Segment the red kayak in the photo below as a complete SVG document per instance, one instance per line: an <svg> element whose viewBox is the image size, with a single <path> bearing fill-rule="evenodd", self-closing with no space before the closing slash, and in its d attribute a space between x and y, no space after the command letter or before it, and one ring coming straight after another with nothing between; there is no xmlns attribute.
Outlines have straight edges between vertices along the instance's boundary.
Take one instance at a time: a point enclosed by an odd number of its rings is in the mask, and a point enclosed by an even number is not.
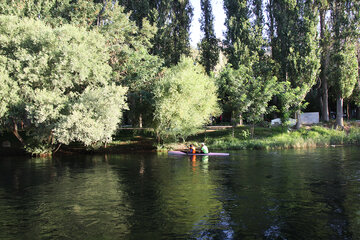
<svg viewBox="0 0 360 240"><path fill-rule="evenodd" d="M202 153L194 153L196 154L181 152L183 151L168 151L168 154L171 155L185 155L183 156L187 155L190 156L194 155L205 156L228 156L231 154L227 153L215 153L211 152L206 154Z"/></svg>

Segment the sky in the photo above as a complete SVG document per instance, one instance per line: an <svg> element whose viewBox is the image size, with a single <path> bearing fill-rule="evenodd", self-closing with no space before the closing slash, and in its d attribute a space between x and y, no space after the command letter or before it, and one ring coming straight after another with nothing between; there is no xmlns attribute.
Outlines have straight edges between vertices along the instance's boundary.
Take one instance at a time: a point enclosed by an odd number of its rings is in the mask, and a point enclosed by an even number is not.
<svg viewBox="0 0 360 240"><path fill-rule="evenodd" d="M198 42L199 42L202 37L202 34L200 28L200 24L199 20L201 16L201 13L200 0L190 0L191 3L194 10L193 12L194 14L190 30L191 46L196 47ZM224 22L225 20L225 13L223 7L223 1L221 0L211 0L212 7L214 18L214 27L215 33L217 38L223 40L223 33L225 30Z"/></svg>

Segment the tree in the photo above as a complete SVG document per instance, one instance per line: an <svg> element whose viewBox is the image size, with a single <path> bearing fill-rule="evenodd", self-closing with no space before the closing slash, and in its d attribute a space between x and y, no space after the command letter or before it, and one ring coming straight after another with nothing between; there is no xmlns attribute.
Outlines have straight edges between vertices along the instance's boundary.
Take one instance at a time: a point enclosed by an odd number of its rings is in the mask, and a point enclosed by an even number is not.
<svg viewBox="0 0 360 240"><path fill-rule="evenodd" d="M129 0L119 0L119 4L125 7L125 12L130 12L131 14L131 20L137 23L135 24L140 28L142 27L143 19L148 18L150 13L151 13L151 2L153 1L145 0L139 0L135 1Z"/></svg>
<svg viewBox="0 0 360 240"><path fill-rule="evenodd" d="M113 84L102 87L88 87L83 91L79 97L73 100L71 108L68 109L69 113L60 117L54 129L54 136L58 142L68 144L75 141L84 143L86 146L90 146L96 143L106 143L111 142L112 136L115 132L122 117L122 111L126 105L125 101L126 92L126 88L122 88Z"/></svg>
<svg viewBox="0 0 360 240"><path fill-rule="evenodd" d="M227 26L226 39L224 42L229 61L236 70L241 70L230 72L228 68L222 76L228 79L220 84L229 84L225 82L233 82L236 78L235 84L230 84L224 88L218 87L230 97L232 95L233 100L229 102L233 109L232 111L240 117L240 123L242 117L246 112L248 121L254 123L268 111L268 102L276 91L268 91L270 98L268 98L268 94L262 90L268 89L269 90L267 86L272 86L277 89L277 82L274 76L276 63L266 54L267 44L263 36L264 22L262 0L255 0L251 1L245 0L225 0L224 5L226 13L226 17L225 25ZM263 94L263 96L256 96L255 92Z"/></svg>
<svg viewBox="0 0 360 240"><path fill-rule="evenodd" d="M268 7L270 14L273 29L270 30L272 38L271 47L273 59L280 65L278 79L283 82L286 90L279 97L281 100L281 109L283 122L286 122L291 112L295 112L298 120L297 128L301 126L299 119L301 110L304 105L304 101L307 94L315 83L318 77L320 65L317 32L317 12L316 5L311 1L307 1L303 0L299 1L291 0L287 1L279 0L274 0Z"/></svg>
<svg viewBox="0 0 360 240"><path fill-rule="evenodd" d="M195 65L191 58L183 57L178 65L174 66L166 71L163 78L159 79L155 84L155 91L154 89L155 99L154 127L159 139L163 140L169 137L186 139L189 136L195 134L206 124L210 121L211 116L217 115L219 112L217 101L216 86L212 79L207 76L199 65Z"/></svg>
<svg viewBox="0 0 360 240"><path fill-rule="evenodd" d="M251 79L251 81L246 85L247 89L247 101L249 106L247 110L246 117L247 121L252 124L251 133L254 137L254 130L255 124L263 120L263 116L271 111L275 110L275 106L269 106L270 100L277 94L278 94L281 89L281 85L279 85L275 76L268 79L264 79L260 77Z"/></svg>
<svg viewBox="0 0 360 240"><path fill-rule="evenodd" d="M21 17L27 17L41 20L53 26L60 26L66 24L73 24L77 26L85 27L89 29L97 25L97 19L105 2L100 2L84 0L76 0L78 1L66 0L61 1L55 0L39 0L35 1L19 0L5 0L0 3L0 13L6 15L15 15Z"/></svg>
<svg viewBox="0 0 360 240"><path fill-rule="evenodd" d="M164 59L165 66L169 67L175 65L179 62L182 55L189 56L190 52L190 38L189 38L191 22L193 15L193 10L189 0L168 0L164 1L160 1L156 10L158 11L151 17L153 22L157 24L158 31L154 39L154 44L152 52Z"/></svg>
<svg viewBox="0 0 360 240"><path fill-rule="evenodd" d="M359 3L356 1L343 2L343 1L334 0L331 5L332 13L332 21L333 45L330 54L330 64L329 73L332 85L335 86L336 92L337 111L336 120L337 126L343 127L343 99L350 97L354 89L358 76L358 66L357 55L355 45L359 35L358 30L358 26L359 20L357 15L359 12Z"/></svg>
<svg viewBox="0 0 360 240"><path fill-rule="evenodd" d="M347 42L339 46L335 46L331 54L330 62L331 66L329 70L331 71L330 76L332 83L336 90L337 95L336 100L337 104L336 119L336 123L338 127L343 127L343 100L351 96L356 85L358 77L358 64L354 44Z"/></svg>
<svg viewBox="0 0 360 240"><path fill-rule="evenodd" d="M241 64L238 69L234 69L229 63L222 71L217 79L218 93L221 107L223 111L232 113L232 120L234 123L239 116L240 125L242 120L242 115L247 111L250 103L247 100L248 96L247 95L248 93L246 87L252 77L252 73L251 69Z"/></svg>
<svg viewBox="0 0 360 240"><path fill-rule="evenodd" d="M157 26L157 31L152 40L153 45L150 52L152 54L158 56L164 60L164 64L168 67L177 64L180 60L180 56L184 55L189 56L190 54L190 38L189 40L190 27L193 14L193 10L189 0L156 0L152 1L144 0L133 1L125 0L120 0L118 3L125 7L125 11L130 12L130 19L136 22L137 25L141 30L143 26L143 19L147 18L151 24Z"/></svg>
<svg viewBox="0 0 360 240"><path fill-rule="evenodd" d="M6 67L5 65L6 59L1 56L0 59L0 119L6 118L11 106L16 105L17 102L20 101L19 97L17 94L19 87L17 83L11 80L8 73L5 69Z"/></svg>
<svg viewBox="0 0 360 240"><path fill-rule="evenodd" d="M156 28L143 18L142 28L137 27L136 23L130 20L130 13L123 13L123 7L115 5L106 7L102 15L103 19L108 19L110 23L100 26L100 32L104 35L107 40L107 44L110 50L110 59L109 63L112 68L112 73L116 82L129 88L128 94L129 112L129 117L132 121L133 125L137 125L142 128L144 120L152 121L153 110L153 92L152 94L153 83L161 70L163 62L158 56L151 55L149 52L152 46L151 41L156 32Z"/></svg>
<svg viewBox="0 0 360 240"><path fill-rule="evenodd" d="M251 14L247 5L248 1L246 0L224 0L224 7L226 15L225 24L227 29L226 34L226 38L224 42L225 46L225 50L230 63L235 69L239 69L239 65L243 64L248 67L252 64L250 63L252 60L251 58L254 48L252 40L251 41L252 33L251 24L249 19Z"/></svg>
<svg viewBox="0 0 360 240"><path fill-rule="evenodd" d="M321 53L321 58L320 62L321 64L319 77L321 82L321 108L322 106L321 112L323 122L328 122L329 120L328 87L328 79L329 55L329 36L330 38L328 26L326 19L326 14L329 8L329 4L327 0L319 0L318 2L320 25L320 46L322 50Z"/></svg>
<svg viewBox="0 0 360 240"><path fill-rule="evenodd" d="M229 64L221 73L217 81L220 100L223 110L233 112L233 116L239 116L241 122L243 114L249 123L252 123L252 135L253 137L255 123L259 122L263 119L263 115L273 110L273 107L269 107L269 103L273 96L280 91L281 87L277 82L277 78L271 74L261 77L256 77L251 68L247 68L243 65L239 65L239 69L234 70Z"/></svg>
<svg viewBox="0 0 360 240"><path fill-rule="evenodd" d="M105 44L105 40L99 33L68 25L53 29L42 22L26 18L22 19L8 16L0 16L0 27L1 37L0 41L1 63L8 72L8 85L16 86L10 91L18 100L9 102L1 121L6 128L14 133L17 138L23 143L27 151L36 154L50 153L54 149L56 144L68 143L72 141L80 141L86 145L108 142L117 125L121 120L121 110L126 108L125 99L126 88L121 87L110 83L111 68L108 64L108 49ZM18 125L22 127L21 133L18 129ZM94 124L93 127L89 127L89 123Z"/></svg>
<svg viewBox="0 0 360 240"><path fill-rule="evenodd" d="M201 29L204 34L204 36L199 44L200 54L200 62L204 67L208 75L209 75L216 65L218 61L219 55L220 50L218 45L219 41L216 37L214 31L213 23L214 19L212 12L211 4L210 0L201 0L201 4L202 14L200 22L201 22Z"/></svg>
<svg viewBox="0 0 360 240"><path fill-rule="evenodd" d="M250 20L251 12L247 0L224 0L224 9L226 14L225 25L227 27L226 36L224 42L225 52L230 63L229 67L233 68L237 71L233 71L228 68L224 70L224 74L220 78L219 84L226 84L227 81L230 85L223 88L219 86L220 96L225 94L230 99L223 101L224 110L227 111L226 109L231 110L232 117L232 122L235 123L237 118L238 118L240 124L242 124L243 113L246 111L249 105L246 101L247 97L247 92L244 85L252 78L254 73L252 68L256 59L258 55L253 41L254 33ZM227 105L232 107L230 109L224 106ZM224 105L225 101L228 104Z"/></svg>

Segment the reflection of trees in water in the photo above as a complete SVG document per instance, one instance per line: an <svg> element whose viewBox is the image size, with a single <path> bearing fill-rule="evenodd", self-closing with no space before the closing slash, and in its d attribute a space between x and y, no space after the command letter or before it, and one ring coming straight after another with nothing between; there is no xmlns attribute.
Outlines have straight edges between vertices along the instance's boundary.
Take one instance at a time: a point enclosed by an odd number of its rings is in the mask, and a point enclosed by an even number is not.
<svg viewBox="0 0 360 240"><path fill-rule="evenodd" d="M359 238L360 234L360 175L360 171L359 150L355 148L345 148L340 151L341 157L339 157L340 166L339 167L339 172L341 172L343 178L340 184L344 192L343 206L344 210L342 214L347 216L347 229L350 236L354 239Z"/></svg>
<svg viewBox="0 0 360 240"><path fill-rule="evenodd" d="M26 238L79 239L114 238L152 239L177 238L217 239L355 239L360 233L360 162L358 158L359 150L354 148L278 151L268 152L258 151L246 152L226 158L217 158L197 156L195 163L188 157L171 158L154 154L91 156L73 156L50 160L38 159L0 160L0 239L12 236L16 239Z"/></svg>
<svg viewBox="0 0 360 240"><path fill-rule="evenodd" d="M131 231L135 233L137 239L153 237L153 239L166 237L182 237L187 238L192 234L198 232L197 228L209 227L211 221L211 217L218 215L221 210L221 204L218 200L214 198L216 186L214 185L208 172L203 170L209 167L203 164L203 158L199 156L195 159L191 158L176 158L170 159L166 157L150 156L143 156L141 155L131 159L121 159L118 164L121 167L117 173L125 179L126 191L135 214L129 220L132 226ZM139 171L143 168L143 173L139 175ZM112 159L112 164L116 159Z"/></svg>
<svg viewBox="0 0 360 240"><path fill-rule="evenodd" d="M110 166L105 163L103 157L87 157L77 156L77 159L66 158L49 160L33 159L25 160L15 169L22 169L23 173L17 177L22 185L18 191L19 193L9 190L5 199L9 199L7 211L1 211L0 222L6 222L3 226L9 226L2 233L11 237L10 232L20 238L40 239L48 236L52 239L62 239L66 238L77 239L97 239L107 237L124 235L128 230L126 219L132 214L131 209L126 206L125 196L116 176ZM21 199L16 195L22 193Z"/></svg>
<svg viewBox="0 0 360 240"><path fill-rule="evenodd" d="M235 239L240 239L250 235L268 239L294 239L294 235L299 239L325 239L333 237L341 239L349 237L358 230L351 230L354 221L348 219L346 213L349 207L344 201L349 196L353 195L354 188L350 190L344 186L344 178L348 174L341 171L350 167L344 167L340 156L336 156L328 149L318 150L297 150L273 152L261 152L245 153L238 162L228 169L223 169L223 195L224 208L229 214L235 234ZM347 154L346 159L350 159ZM358 222L355 226L359 227Z"/></svg>

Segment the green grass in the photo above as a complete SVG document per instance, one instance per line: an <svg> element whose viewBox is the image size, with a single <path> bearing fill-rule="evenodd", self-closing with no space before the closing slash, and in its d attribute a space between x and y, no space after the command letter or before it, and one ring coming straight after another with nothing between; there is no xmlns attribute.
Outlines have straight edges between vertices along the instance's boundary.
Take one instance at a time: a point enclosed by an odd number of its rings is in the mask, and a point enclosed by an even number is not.
<svg viewBox="0 0 360 240"><path fill-rule="evenodd" d="M188 141L197 145L201 142L206 142L209 148L213 150L217 149L222 150L266 149L279 149L302 148L324 147L332 145L355 144L360 144L360 127L349 127L347 131L341 130L337 130L321 126L304 127L298 130L290 129L282 127L264 128L256 126L253 139L250 135L244 134L245 132L250 131L250 127L243 126L234 128L234 138L233 135L233 129L230 128L213 132L205 132L189 138Z"/></svg>
<svg viewBox="0 0 360 240"><path fill-rule="evenodd" d="M298 130L286 128L281 126L269 128L265 127L255 127L253 138L250 133L250 126L241 126L233 128L226 128L208 129L196 135L189 137L185 143L179 140L178 142L172 141L167 141L159 146L152 130L146 129L124 129L119 131L113 142L108 146L119 147L124 147L127 145L143 145L145 140L147 144L152 144L159 151L184 148L185 145L194 144L199 147L201 142L205 142L211 151L218 150L273 149L307 148L324 147L332 145L355 144L360 144L360 129L359 125L349 123L345 130L336 130L326 126L317 125L310 127L304 127Z"/></svg>
<svg viewBox="0 0 360 240"><path fill-rule="evenodd" d="M108 152L137 151L152 150L157 149L158 151L184 148L186 145L193 144L199 148L201 142L205 142L211 151L222 150L283 149L324 147L332 145L360 145L360 130L359 123L353 123L349 122L344 130L336 130L326 126L320 126L304 127L298 130L290 129L281 126L269 128L263 127L255 127L254 136L251 136L250 126L241 126L233 128L219 128L215 130L208 129L196 135L189 137L185 143L179 140L178 142L170 141L159 145L152 129L122 129L118 131L112 142L108 144L106 148L102 145L94 150L99 151ZM9 149L4 148L0 148L0 153L5 154L11 154L10 150L15 150L21 148L17 139L10 134L0 136L1 142L9 139L13 148ZM73 143L71 145L62 147L66 151L76 151L86 149L81 144Z"/></svg>

